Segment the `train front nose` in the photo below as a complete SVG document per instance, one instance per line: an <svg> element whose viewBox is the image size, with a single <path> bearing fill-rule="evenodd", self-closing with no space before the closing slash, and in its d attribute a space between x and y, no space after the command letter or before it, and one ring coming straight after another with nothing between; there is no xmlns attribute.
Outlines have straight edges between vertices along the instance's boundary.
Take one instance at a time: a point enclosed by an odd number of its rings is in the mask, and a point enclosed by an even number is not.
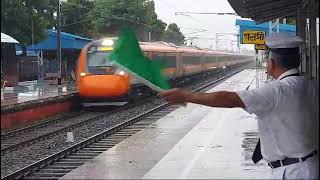
<svg viewBox="0 0 320 180"><path fill-rule="evenodd" d="M124 76L112 75L89 75L87 76L81 77L78 86L79 94L80 96L89 97L113 97L122 96L126 94L129 90L129 78Z"/></svg>

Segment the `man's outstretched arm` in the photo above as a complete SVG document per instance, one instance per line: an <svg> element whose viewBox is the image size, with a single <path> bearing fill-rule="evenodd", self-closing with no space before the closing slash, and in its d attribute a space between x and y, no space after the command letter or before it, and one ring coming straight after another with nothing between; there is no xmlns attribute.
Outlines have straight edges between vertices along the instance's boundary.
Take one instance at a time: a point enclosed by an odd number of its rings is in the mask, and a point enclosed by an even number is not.
<svg viewBox="0 0 320 180"><path fill-rule="evenodd" d="M173 89L160 93L159 95L165 99L170 103L175 104L187 103L188 102L214 107L219 107L232 108L236 107L245 108L244 104L240 98L237 93L233 92L223 91L208 93L196 93L179 89Z"/></svg>

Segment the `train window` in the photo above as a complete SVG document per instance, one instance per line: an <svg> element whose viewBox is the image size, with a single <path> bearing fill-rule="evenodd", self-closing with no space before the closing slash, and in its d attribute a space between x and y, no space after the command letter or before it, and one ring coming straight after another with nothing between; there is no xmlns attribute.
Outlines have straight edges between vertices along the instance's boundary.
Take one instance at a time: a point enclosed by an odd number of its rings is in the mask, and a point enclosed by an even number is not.
<svg viewBox="0 0 320 180"><path fill-rule="evenodd" d="M94 52L92 53L88 52L87 55L87 65L90 66L110 66L109 55L111 53L107 52Z"/></svg>
<svg viewBox="0 0 320 180"><path fill-rule="evenodd" d="M92 74L114 74L114 73L116 69L110 62L109 60L109 56L111 52L112 51L107 48L104 48L93 46L89 48L88 49L86 58L87 68L88 72L89 72Z"/></svg>
<svg viewBox="0 0 320 180"><path fill-rule="evenodd" d="M153 54L153 60L161 62L164 66L168 68L169 67L175 68L176 66L176 56L168 56L164 53L160 53L156 52L154 53Z"/></svg>
<svg viewBox="0 0 320 180"><path fill-rule="evenodd" d="M206 63L210 63L217 62L217 58L218 60L217 56L208 56L204 58L204 62Z"/></svg>
<svg viewBox="0 0 320 180"><path fill-rule="evenodd" d="M184 65L194 65L201 64L201 57L199 56L183 56L182 61Z"/></svg>
<svg viewBox="0 0 320 180"><path fill-rule="evenodd" d="M217 62L221 62L224 61L224 57L222 56L217 56L216 60L217 58Z"/></svg>

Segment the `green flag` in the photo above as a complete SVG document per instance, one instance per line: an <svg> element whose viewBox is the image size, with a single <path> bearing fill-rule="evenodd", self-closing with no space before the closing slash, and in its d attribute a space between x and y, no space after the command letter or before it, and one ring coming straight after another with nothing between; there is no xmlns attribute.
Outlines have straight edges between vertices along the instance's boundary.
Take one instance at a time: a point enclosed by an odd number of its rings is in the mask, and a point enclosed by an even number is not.
<svg viewBox="0 0 320 180"><path fill-rule="evenodd" d="M116 64L125 70L129 72L134 76L140 80L145 84L154 90L159 92L164 90L168 90L170 88L166 77L162 74L163 68L161 63L157 61L153 61L144 56L143 52L142 52L136 37L133 31L129 28L124 28L121 32L119 37L115 44L114 48L110 55L110 61Z"/></svg>

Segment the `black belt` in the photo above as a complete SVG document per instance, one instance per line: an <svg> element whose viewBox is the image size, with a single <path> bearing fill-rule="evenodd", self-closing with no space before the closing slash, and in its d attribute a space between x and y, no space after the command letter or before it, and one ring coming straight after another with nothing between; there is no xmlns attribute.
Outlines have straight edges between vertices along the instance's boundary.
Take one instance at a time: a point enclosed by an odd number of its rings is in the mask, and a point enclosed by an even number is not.
<svg viewBox="0 0 320 180"><path fill-rule="evenodd" d="M313 156L317 154L317 151L313 151L313 152L306 156L301 158L286 158L282 160L279 160L268 163L268 165L272 168L277 168L279 167L288 165L296 163L305 161L308 158Z"/></svg>

